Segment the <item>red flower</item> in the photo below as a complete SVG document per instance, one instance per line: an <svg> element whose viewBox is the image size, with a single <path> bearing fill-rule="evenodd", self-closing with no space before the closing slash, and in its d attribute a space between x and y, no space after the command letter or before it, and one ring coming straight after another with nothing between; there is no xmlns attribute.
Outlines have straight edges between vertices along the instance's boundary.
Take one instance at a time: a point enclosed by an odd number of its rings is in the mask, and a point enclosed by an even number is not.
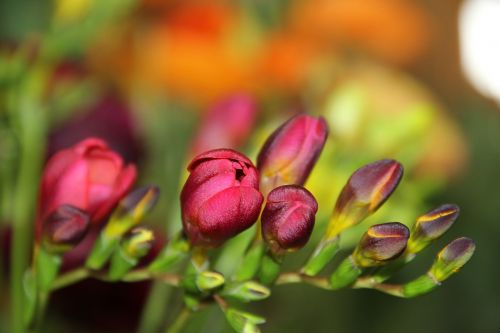
<svg viewBox="0 0 500 333"><path fill-rule="evenodd" d="M39 202L39 209L37 219L37 235L40 230L42 221L60 206L66 204L71 205L88 213L94 224L104 219L111 211L117 203L130 189L136 178L136 169L134 165L124 165L123 159L114 152L110 150L104 141L94 138L89 138L68 149L61 150L50 158L43 172Z"/></svg>
<svg viewBox="0 0 500 333"><path fill-rule="evenodd" d="M258 218L263 200L263 196L258 190L258 177L257 170L249 159L236 151L225 149L219 149L206 152L194 158L188 168L190 175L183 188L181 195L182 216L184 231L193 245L199 245L207 247L215 247L251 226Z"/></svg>

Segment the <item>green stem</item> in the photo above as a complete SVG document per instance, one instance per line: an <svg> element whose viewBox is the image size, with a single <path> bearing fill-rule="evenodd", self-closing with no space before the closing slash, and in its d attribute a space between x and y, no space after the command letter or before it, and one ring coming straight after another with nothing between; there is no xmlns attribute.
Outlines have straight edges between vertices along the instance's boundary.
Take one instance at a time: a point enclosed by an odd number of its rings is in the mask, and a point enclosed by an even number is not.
<svg viewBox="0 0 500 333"><path fill-rule="evenodd" d="M54 291L76 283L87 278L91 276L91 271L90 271L84 267L81 267L63 274L55 280L52 289Z"/></svg>
<svg viewBox="0 0 500 333"><path fill-rule="evenodd" d="M84 267L80 267L59 276L54 282L51 291L57 290L76 283L90 277L103 281L108 281L113 282L106 273L94 272ZM163 273L152 273L144 269L137 269L126 274L120 281L125 282L136 282L148 280L156 280L164 284L171 286L178 287L180 283L181 278L179 275Z"/></svg>
<svg viewBox="0 0 500 333"><path fill-rule="evenodd" d="M18 128L18 136L20 144L20 160L13 207L13 234L11 250L11 272L12 324L11 331L15 333L21 333L26 331L24 320L24 305L23 276L29 265L29 256L32 239L32 231L34 211L35 207L40 173L44 154L45 128L45 111L39 103L39 86L43 81L39 73L33 73L32 77L26 78L14 95L15 101L12 110L12 116Z"/></svg>
<svg viewBox="0 0 500 333"><path fill-rule="evenodd" d="M188 308L184 306L181 310L181 311L178 315L175 320L169 328L167 328L166 333L180 333L187 323L192 313Z"/></svg>
<svg viewBox="0 0 500 333"><path fill-rule="evenodd" d="M288 272L280 274L275 283L277 285L281 285L295 283L305 283L322 289L331 290L329 281L327 277L315 276L309 276L301 273L295 272Z"/></svg>

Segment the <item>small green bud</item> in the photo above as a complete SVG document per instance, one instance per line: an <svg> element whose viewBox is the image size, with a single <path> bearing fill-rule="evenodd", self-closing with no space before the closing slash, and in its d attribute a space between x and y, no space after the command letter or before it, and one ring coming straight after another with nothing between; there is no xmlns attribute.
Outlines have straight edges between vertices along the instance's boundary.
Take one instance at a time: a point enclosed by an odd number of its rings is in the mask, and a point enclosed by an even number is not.
<svg viewBox="0 0 500 333"><path fill-rule="evenodd" d="M154 239L154 235L153 231L148 229L142 228L134 228L130 233L126 235L122 241L122 245L123 250L127 256L138 259L144 257L151 249L153 245Z"/></svg>
<svg viewBox="0 0 500 333"><path fill-rule="evenodd" d="M246 281L244 282L237 282L226 286L222 292L222 296L233 298L245 302L256 301L265 299L270 296L270 290L265 286L254 281Z"/></svg>
<svg viewBox="0 0 500 333"><path fill-rule="evenodd" d="M408 244L407 251L409 253L418 253L427 246L434 240L442 236L452 225L459 216L459 206L452 204L444 204L435 209L430 211L419 217L413 226Z"/></svg>
<svg viewBox="0 0 500 333"><path fill-rule="evenodd" d="M356 264L360 267L370 267L382 265L388 261L397 257L405 250L409 236L409 229L404 225L397 222L390 223L385 223L371 226L368 230L362 237L353 254L353 258Z"/></svg>
<svg viewBox="0 0 500 333"><path fill-rule="evenodd" d="M134 267L138 264L140 259L146 255L152 247L154 239L154 235L151 230L142 228L135 228L124 236L120 244L115 251L111 259L111 264L109 272L110 279L114 280L118 280L121 278Z"/></svg>
<svg viewBox="0 0 500 333"><path fill-rule="evenodd" d="M256 333L261 332L257 325L265 323L265 318L256 315L231 308L228 308L225 312L226 318L231 326L236 332L241 333Z"/></svg>
<svg viewBox="0 0 500 333"><path fill-rule="evenodd" d="M434 276L437 281L441 282L447 279L452 275L460 270L469 260L472 256L475 250L475 244L470 238L462 237L452 241L439 252L429 272Z"/></svg>
<svg viewBox="0 0 500 333"><path fill-rule="evenodd" d="M207 293L219 288L225 283L225 279L223 275L217 272L209 271L204 271L197 274L190 274L185 277L182 284L185 290L191 293Z"/></svg>

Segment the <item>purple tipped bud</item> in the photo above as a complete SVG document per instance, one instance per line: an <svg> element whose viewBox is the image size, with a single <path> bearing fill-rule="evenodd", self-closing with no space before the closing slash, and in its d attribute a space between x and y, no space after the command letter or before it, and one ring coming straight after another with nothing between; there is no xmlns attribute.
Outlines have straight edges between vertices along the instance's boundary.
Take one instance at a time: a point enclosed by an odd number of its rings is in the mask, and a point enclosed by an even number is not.
<svg viewBox="0 0 500 333"><path fill-rule="evenodd" d="M432 241L442 236L452 225L459 216L459 206L452 204L444 204L435 209L428 212L418 218L414 226L413 225L411 236L408 245L408 251L412 253L416 253L423 249Z"/></svg>
<svg viewBox="0 0 500 333"><path fill-rule="evenodd" d="M257 167L261 175L261 186L264 193L268 193L272 189L281 185L290 184L303 185L307 179L318 158L325 144L328 134L328 127L326 122L323 117L317 118L303 114L299 114L289 120L281 126L267 139L258 156L257 163Z"/></svg>
<svg viewBox="0 0 500 333"><path fill-rule="evenodd" d="M403 167L399 162L388 159L384 159L364 166L355 171L348 180L337 200L328 231L329 238L339 233L343 230L359 223L370 214L376 211L389 197L393 192L401 180L403 173Z"/></svg>
<svg viewBox="0 0 500 333"><path fill-rule="evenodd" d="M405 250L410 233L408 228L403 224L396 222L386 223L371 226L368 230L362 237L355 250L353 257L357 265L361 267L370 267L380 265L387 261L395 258L398 256Z"/></svg>
<svg viewBox="0 0 500 333"><path fill-rule="evenodd" d="M149 211L154 207L158 200L160 191L157 186L144 186L134 190L121 200L120 205L123 214L131 214L137 217L141 217Z"/></svg>
<svg viewBox="0 0 500 333"><path fill-rule="evenodd" d="M318 209L318 205L312 194L304 188L296 185L285 185L277 188L270 192L267 199L267 202L262 214L262 234L271 251L275 254L279 254L288 251L294 251L299 249L305 245L309 239L313 229L315 220L315 215Z"/></svg>
<svg viewBox="0 0 500 333"><path fill-rule="evenodd" d="M90 216L85 212L71 205L61 205L44 220L42 232L43 238L43 245L49 252L58 253L63 253L70 250L80 243L87 233L90 225Z"/></svg>
<svg viewBox="0 0 500 333"><path fill-rule="evenodd" d="M475 250L475 243L470 238L462 237L461 238L455 239L439 252L433 265L430 270L430 272L437 281L444 281L466 264L472 256Z"/></svg>

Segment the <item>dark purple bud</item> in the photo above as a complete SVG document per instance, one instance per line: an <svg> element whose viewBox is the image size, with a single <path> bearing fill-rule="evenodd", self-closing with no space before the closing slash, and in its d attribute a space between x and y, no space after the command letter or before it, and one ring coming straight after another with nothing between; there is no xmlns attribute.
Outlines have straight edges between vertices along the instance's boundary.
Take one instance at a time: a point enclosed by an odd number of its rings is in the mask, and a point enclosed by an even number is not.
<svg viewBox="0 0 500 333"><path fill-rule="evenodd" d="M472 256L475 250L475 243L470 238L462 237L454 240L439 252L433 265L430 270L430 274L438 281L443 281L445 280L455 273L467 263Z"/></svg>
<svg viewBox="0 0 500 333"><path fill-rule="evenodd" d="M412 229L412 231L408 245L408 251L412 253L416 253L423 249L432 241L442 236L452 225L459 216L459 206L452 204L444 204L435 209L428 212L418 218Z"/></svg>
<svg viewBox="0 0 500 333"><path fill-rule="evenodd" d="M372 225L362 237L354 252L353 257L357 265L361 267L370 267L380 265L387 261L395 258L398 256L405 250L410 233L408 228L403 224L396 222Z"/></svg>
<svg viewBox="0 0 500 333"><path fill-rule="evenodd" d="M61 205L44 220L42 229L43 241L43 246L50 252L64 253L70 250L80 243L87 233L90 225L90 216L85 212L71 205Z"/></svg>
<svg viewBox="0 0 500 333"><path fill-rule="evenodd" d="M370 214L376 211L389 197L393 192L401 180L403 173L403 167L399 162L388 159L384 159L364 166L355 171L348 180L337 200L327 233L330 238L335 236L343 230L359 223Z"/></svg>
<svg viewBox="0 0 500 333"><path fill-rule="evenodd" d="M258 189L258 177L257 170L249 159L238 152L228 149L218 149L201 154L194 158L188 168L190 175L182 189L181 200L182 217L184 230L192 245L208 247L216 247L228 239L252 226L258 218L263 200L263 196Z"/></svg>
<svg viewBox="0 0 500 333"><path fill-rule="evenodd" d="M264 193L267 193L274 188L281 185L290 184L303 185L307 179L311 171L319 157L324 146L328 135L328 127L326 121L321 117L317 118L309 115L299 114L289 120L281 126L267 139L258 156L257 167L261 176L261 186Z"/></svg>
<svg viewBox="0 0 500 333"><path fill-rule="evenodd" d="M279 254L288 251L294 251L303 247L309 239L313 229L315 220L315 215L318 209L318 205L313 195L303 187L295 185L285 185L274 189L269 193L266 204L261 217L262 223L262 233L263 237L270 249L275 254Z"/></svg>

